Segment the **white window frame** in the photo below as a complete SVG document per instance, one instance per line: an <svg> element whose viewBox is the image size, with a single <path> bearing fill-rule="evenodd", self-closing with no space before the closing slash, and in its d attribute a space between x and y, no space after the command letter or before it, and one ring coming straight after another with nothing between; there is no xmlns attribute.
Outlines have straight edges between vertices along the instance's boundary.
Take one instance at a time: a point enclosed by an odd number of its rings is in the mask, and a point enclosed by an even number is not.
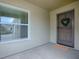
<svg viewBox="0 0 79 59"><path fill-rule="evenodd" d="M0 44L9 43L11 43L23 41L31 40L31 24L30 19L31 15L30 11L23 8L13 6L13 5L2 3L0 3L0 6L2 6L10 8L21 11L28 13L28 24L20 24L23 25L27 25L28 27L28 38L23 38L22 40L22 38L18 40L14 40L2 42L0 42ZM17 25L21 25L19 24L14 24Z"/></svg>

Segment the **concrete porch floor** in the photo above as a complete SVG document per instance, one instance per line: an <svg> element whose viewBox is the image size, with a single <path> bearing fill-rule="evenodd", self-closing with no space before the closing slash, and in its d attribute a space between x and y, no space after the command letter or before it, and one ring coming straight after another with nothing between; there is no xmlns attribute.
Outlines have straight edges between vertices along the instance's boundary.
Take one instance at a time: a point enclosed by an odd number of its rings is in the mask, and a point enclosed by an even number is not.
<svg viewBox="0 0 79 59"><path fill-rule="evenodd" d="M73 49L69 47L64 46L56 44L48 43L49 44L42 45L38 47L30 49L31 50L27 50L21 53L10 56L9 56L5 58L0 58L3 59L79 59L79 51Z"/></svg>

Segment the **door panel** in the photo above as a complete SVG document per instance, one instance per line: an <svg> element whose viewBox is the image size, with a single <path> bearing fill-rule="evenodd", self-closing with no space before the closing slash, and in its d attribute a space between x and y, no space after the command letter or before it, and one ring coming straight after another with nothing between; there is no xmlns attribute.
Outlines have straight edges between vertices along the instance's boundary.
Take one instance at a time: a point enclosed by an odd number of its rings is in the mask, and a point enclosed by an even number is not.
<svg viewBox="0 0 79 59"><path fill-rule="evenodd" d="M60 44L72 47L74 47L74 10L73 10L63 13L57 15L57 43Z"/></svg>

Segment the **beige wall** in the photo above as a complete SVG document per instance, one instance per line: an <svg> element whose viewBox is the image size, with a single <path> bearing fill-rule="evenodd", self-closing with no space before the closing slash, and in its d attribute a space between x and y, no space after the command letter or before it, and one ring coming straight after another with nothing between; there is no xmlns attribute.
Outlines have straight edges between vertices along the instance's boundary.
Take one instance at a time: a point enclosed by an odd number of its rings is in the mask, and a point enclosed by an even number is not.
<svg viewBox="0 0 79 59"><path fill-rule="evenodd" d="M50 37L49 38L50 33L49 30L50 32L49 28L50 24L49 26L49 19L48 12L45 10L36 6L22 0L0 0L0 3L10 4L11 5L21 8L28 10L31 12L31 19L30 17L31 24L30 22L31 26L31 32L30 37L31 35L31 40L22 41L18 42L20 41L17 42L9 43L0 44L0 58L8 55L22 51L30 48L35 47L39 45L41 45L47 43L49 41Z"/></svg>
<svg viewBox="0 0 79 59"><path fill-rule="evenodd" d="M57 24L57 20L56 22L57 18L56 16L59 12L60 13L70 10L74 9L75 11L75 29L74 27L75 31L74 30L75 34L75 49L79 50L79 1L78 1L76 2L75 2L66 6L62 7L50 12L50 36L51 40L50 41L54 43L56 43L57 39L57 28L56 30Z"/></svg>

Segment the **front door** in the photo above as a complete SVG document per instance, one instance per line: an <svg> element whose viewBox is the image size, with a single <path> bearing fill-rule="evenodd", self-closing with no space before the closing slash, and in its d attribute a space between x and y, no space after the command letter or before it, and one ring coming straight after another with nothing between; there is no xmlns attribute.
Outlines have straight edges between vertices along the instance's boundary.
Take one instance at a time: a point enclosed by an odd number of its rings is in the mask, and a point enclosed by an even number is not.
<svg viewBox="0 0 79 59"><path fill-rule="evenodd" d="M57 17L57 43L60 44L71 47L74 47L74 10L72 10L70 11L58 14Z"/></svg>

